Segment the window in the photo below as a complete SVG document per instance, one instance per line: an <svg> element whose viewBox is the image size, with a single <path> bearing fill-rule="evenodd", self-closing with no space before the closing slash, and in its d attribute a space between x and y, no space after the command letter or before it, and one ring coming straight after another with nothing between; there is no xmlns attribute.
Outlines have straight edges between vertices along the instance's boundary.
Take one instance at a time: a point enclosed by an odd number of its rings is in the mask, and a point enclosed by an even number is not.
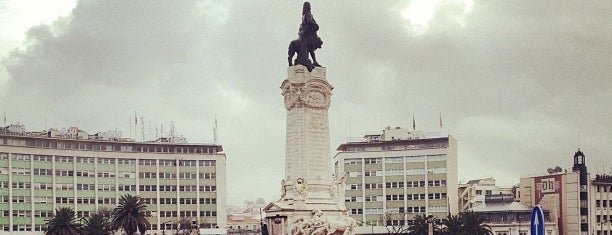
<svg viewBox="0 0 612 235"><path fill-rule="evenodd" d="M389 201L403 201L404 199L404 195L386 195L386 200Z"/></svg>
<svg viewBox="0 0 612 235"><path fill-rule="evenodd" d="M98 203L101 204L114 204L116 203L116 199L114 198L98 198Z"/></svg>
<svg viewBox="0 0 612 235"><path fill-rule="evenodd" d="M136 191L136 185L119 185L118 187L118 191Z"/></svg>
<svg viewBox="0 0 612 235"><path fill-rule="evenodd" d="M155 178L157 177L157 173L155 172L140 172L139 175L140 178Z"/></svg>
<svg viewBox="0 0 612 235"><path fill-rule="evenodd" d="M79 163L84 163L93 164L95 162L95 158L89 157L76 157L76 162Z"/></svg>
<svg viewBox="0 0 612 235"><path fill-rule="evenodd" d="M181 172L178 175L180 180L181 179L196 179L196 173L189 173L185 172Z"/></svg>
<svg viewBox="0 0 612 235"><path fill-rule="evenodd" d="M11 159L15 161L30 161L30 155L22 154L18 154L14 153L11 155Z"/></svg>
<svg viewBox="0 0 612 235"><path fill-rule="evenodd" d="M387 182L385 186L387 187L385 188L403 188L404 186L404 182Z"/></svg>
<svg viewBox="0 0 612 235"><path fill-rule="evenodd" d="M101 178L114 178L116 176L115 172L109 171L101 171L103 172L98 172L98 177Z"/></svg>
<svg viewBox="0 0 612 235"><path fill-rule="evenodd" d="M482 190L476 190L476 195L482 195Z"/></svg>
<svg viewBox="0 0 612 235"><path fill-rule="evenodd" d="M365 158L364 160L365 164L380 164L382 163L382 159L380 158Z"/></svg>
<svg viewBox="0 0 612 235"><path fill-rule="evenodd" d="M30 189L30 185L32 185L28 182L13 182L12 184L12 188L15 189Z"/></svg>
<svg viewBox="0 0 612 235"><path fill-rule="evenodd" d="M155 166L156 164L156 160L154 159L143 159L139 160L139 165L150 166Z"/></svg>
<svg viewBox="0 0 612 235"><path fill-rule="evenodd" d="M139 185L139 190L142 191L152 192L157 191L157 185Z"/></svg>
<svg viewBox="0 0 612 235"><path fill-rule="evenodd" d="M197 185L182 185L180 186L179 187L179 191L184 192L193 192L197 191Z"/></svg>
<svg viewBox="0 0 612 235"><path fill-rule="evenodd" d="M176 173L166 172L160 172L159 174L159 178L162 179L176 179Z"/></svg>
<svg viewBox="0 0 612 235"><path fill-rule="evenodd" d="M363 209L359 208L360 209L351 209L350 213L353 214L363 214Z"/></svg>
<svg viewBox="0 0 612 235"><path fill-rule="evenodd" d="M136 160L134 159L117 159L118 164L123 165L135 165Z"/></svg>
<svg viewBox="0 0 612 235"><path fill-rule="evenodd" d="M159 191L166 191L173 192L177 190L177 186L175 185L159 185Z"/></svg>
<svg viewBox="0 0 612 235"><path fill-rule="evenodd" d="M71 156L56 156L55 158L55 162L58 163L72 163L74 158Z"/></svg>
<svg viewBox="0 0 612 235"><path fill-rule="evenodd" d="M116 186L113 184L98 184L98 191L116 191Z"/></svg>
<svg viewBox="0 0 612 235"><path fill-rule="evenodd" d="M179 166L196 166L196 160L180 160L179 162Z"/></svg>
<svg viewBox="0 0 612 235"><path fill-rule="evenodd" d="M95 185L93 184L77 184L77 190L95 190Z"/></svg>
<svg viewBox="0 0 612 235"><path fill-rule="evenodd" d="M344 164L349 165L360 165L362 161L361 159L345 159L344 162Z"/></svg>
<svg viewBox="0 0 612 235"><path fill-rule="evenodd" d="M364 186L365 189L374 189L383 188L382 185L382 183L366 183Z"/></svg>
<svg viewBox="0 0 612 235"><path fill-rule="evenodd" d="M14 175L30 175L30 169L28 168L12 168L11 173Z"/></svg>
<svg viewBox="0 0 612 235"><path fill-rule="evenodd" d="M113 158L99 158L98 160L98 164L115 164L115 159Z"/></svg>
<svg viewBox="0 0 612 235"><path fill-rule="evenodd" d="M215 192L216 190L216 186L200 186L200 191L209 192Z"/></svg>
<svg viewBox="0 0 612 235"><path fill-rule="evenodd" d="M159 165L162 166L176 166L176 160L159 160Z"/></svg>
<svg viewBox="0 0 612 235"><path fill-rule="evenodd" d="M94 177L95 175L94 171L76 171L76 176L79 177Z"/></svg>
<svg viewBox="0 0 612 235"><path fill-rule="evenodd" d="M216 203L216 198L200 198L199 201L200 199L200 204L216 204L217 202Z"/></svg>
<svg viewBox="0 0 612 235"><path fill-rule="evenodd" d="M216 173L200 173L200 178L205 179L215 179L216 177Z"/></svg>
<svg viewBox="0 0 612 235"><path fill-rule="evenodd" d="M119 178L136 178L136 173L134 172L119 172Z"/></svg>
<svg viewBox="0 0 612 235"><path fill-rule="evenodd" d="M200 160L199 163L200 166L216 166L216 161L212 160Z"/></svg>
<svg viewBox="0 0 612 235"><path fill-rule="evenodd" d="M53 171L50 169L44 169L34 168L34 175L45 176L49 176L53 175Z"/></svg>
<svg viewBox="0 0 612 235"><path fill-rule="evenodd" d="M360 184L352 184L348 186L351 188L349 189L361 189L362 187L362 185Z"/></svg>
<svg viewBox="0 0 612 235"><path fill-rule="evenodd" d="M45 162L50 162L52 161L52 157L47 155L34 155L33 159L34 161Z"/></svg>

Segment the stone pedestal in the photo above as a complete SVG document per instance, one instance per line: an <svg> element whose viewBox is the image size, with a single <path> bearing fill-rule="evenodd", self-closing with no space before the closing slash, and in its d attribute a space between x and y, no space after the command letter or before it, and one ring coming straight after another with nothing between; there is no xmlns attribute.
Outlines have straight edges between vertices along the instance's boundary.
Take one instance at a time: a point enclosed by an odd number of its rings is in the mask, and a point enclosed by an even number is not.
<svg viewBox="0 0 612 235"><path fill-rule="evenodd" d="M287 79L282 83L281 88L285 106L287 111L286 135L285 177L281 183L281 198L276 202L269 204L265 209L267 216L267 223L271 234L280 235L290 234L295 235L299 234L312 235L325 231L325 234L350 230L354 227L354 220L345 215L345 208L343 198L345 176L332 178L330 152L328 111L333 87L326 81L326 68L316 67L310 72L302 65L289 66Z"/></svg>

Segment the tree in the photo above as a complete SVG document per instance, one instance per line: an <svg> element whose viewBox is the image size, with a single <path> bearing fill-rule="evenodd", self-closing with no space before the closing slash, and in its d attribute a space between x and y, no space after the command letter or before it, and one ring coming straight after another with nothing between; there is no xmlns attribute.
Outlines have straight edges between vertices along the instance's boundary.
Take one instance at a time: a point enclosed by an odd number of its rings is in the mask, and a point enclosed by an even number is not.
<svg viewBox="0 0 612 235"><path fill-rule="evenodd" d="M478 235L493 235L490 226L485 224L487 219L484 215L477 212L467 211L460 214L460 220L463 227L462 232L463 234Z"/></svg>
<svg viewBox="0 0 612 235"><path fill-rule="evenodd" d="M79 230L81 226L78 222L73 209L68 207L61 207L55 210L55 214L47 220L47 227L45 231L45 235L79 235Z"/></svg>
<svg viewBox="0 0 612 235"><path fill-rule="evenodd" d="M113 210L112 217L112 224L114 227L123 229L129 235L133 235L139 229L141 234L145 233L146 229L150 224L146 218L146 205L142 199L138 196L134 196L127 194L122 196L119 200L119 205Z"/></svg>
<svg viewBox="0 0 612 235"><path fill-rule="evenodd" d="M411 235L427 235L428 233L429 224L428 217L424 214L422 215L416 215L413 222L408 229L408 234ZM433 226L434 232L436 235L438 232L437 226ZM432 223L434 219L436 218L432 218Z"/></svg>
<svg viewBox="0 0 612 235"><path fill-rule="evenodd" d="M442 230L442 234L447 235L454 235L461 234L463 225L461 220L459 216L455 215L450 215L450 213L447 217L447 219L442 222L442 224L444 228Z"/></svg>
<svg viewBox="0 0 612 235"><path fill-rule="evenodd" d="M84 218L83 228L81 230L81 234L86 235L107 235L111 234L112 230L109 216L103 213L99 212L91 215L91 216Z"/></svg>

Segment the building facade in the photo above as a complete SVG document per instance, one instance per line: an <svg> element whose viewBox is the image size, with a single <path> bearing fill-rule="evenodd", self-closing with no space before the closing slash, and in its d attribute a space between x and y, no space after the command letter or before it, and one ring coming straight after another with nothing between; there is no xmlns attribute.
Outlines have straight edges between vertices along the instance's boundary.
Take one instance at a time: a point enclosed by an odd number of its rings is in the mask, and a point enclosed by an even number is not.
<svg viewBox="0 0 612 235"><path fill-rule="evenodd" d="M138 195L145 201L151 226L146 234L161 234L161 230L170 230L172 225L182 218L189 218L205 233L225 233L227 218L226 211L226 158L221 145L211 144L192 144L167 138L152 142L134 142L133 140L111 137L102 134L88 135L77 128L71 128L65 131L25 132L25 128L0 128L0 210L3 216L0 217L0 234L43 234L46 219L51 216L58 207L72 207L80 218L101 210L112 210L117 204L119 198L124 194Z"/></svg>
<svg viewBox="0 0 612 235"><path fill-rule="evenodd" d="M566 235L582 234L583 235L591 234L589 231L589 212L589 186L588 175L584 155L581 151L577 151L574 156L574 165L571 172L565 172L521 178L520 183L520 191L521 193L520 202L532 207L540 204L544 209L550 212L551 221L555 222L558 227L559 234Z"/></svg>
<svg viewBox="0 0 612 235"><path fill-rule="evenodd" d="M484 204L486 196L491 195L497 195L501 194L506 195L515 195L513 188L504 188L498 187L495 183L495 179L491 178L481 179L471 180L464 184L459 184L459 210L462 212L470 209L479 205Z"/></svg>
<svg viewBox="0 0 612 235"><path fill-rule="evenodd" d="M403 225L412 221L416 215L432 215L438 218L445 218L448 213L458 214L457 146L456 141L452 136L442 137L426 137L422 132L398 128L387 128L379 134L366 135L363 140L341 144L337 149L338 153L335 156L335 171L338 176L346 175L345 188L343 195L348 213L357 221L361 222L362 226L357 228L357 233L387 233L386 225Z"/></svg>
<svg viewBox="0 0 612 235"><path fill-rule="evenodd" d="M486 225L489 225L494 235L528 235L530 232L530 219L532 212L532 207L516 202L513 194L496 194L492 195L484 195L482 203L475 206L469 210L483 214L487 220ZM544 230L546 235L559 235L556 223L550 220L550 213L546 209L544 212Z"/></svg>
<svg viewBox="0 0 612 235"><path fill-rule="evenodd" d="M594 231L596 235L612 235L612 176L603 174L601 175L596 175L594 179L592 179L589 195L590 195L591 217L591 230Z"/></svg>

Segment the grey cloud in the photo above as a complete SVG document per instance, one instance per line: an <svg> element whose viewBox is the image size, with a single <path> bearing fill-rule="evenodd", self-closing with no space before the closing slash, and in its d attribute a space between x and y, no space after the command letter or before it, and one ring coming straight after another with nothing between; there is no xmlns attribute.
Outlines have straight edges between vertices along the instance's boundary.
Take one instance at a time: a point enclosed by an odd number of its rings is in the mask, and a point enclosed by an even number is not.
<svg viewBox="0 0 612 235"><path fill-rule="evenodd" d="M454 135L459 141L461 179L493 176L505 184L511 184L523 175L546 169L550 164L567 166L581 134L581 145L593 166L605 163L606 154L612 151L610 134L612 94L612 35L611 3L475 1L472 11L465 15L463 25L455 20L462 14L463 6L452 2L441 6L424 34L416 35L401 13L408 1L333 1L313 1L313 13L321 27L319 34L325 42L317 55L321 63L327 67L328 79L335 88L330 111L332 150L349 135L355 136L387 126L411 127L413 114L420 129L437 132L440 112L444 122L443 133ZM262 196L271 201L280 193L278 185L283 174L285 112L279 87L286 74L286 54L289 41L297 38L302 2L272 1L225 2L157 1L79 1L72 15L53 24L36 26L28 32L29 40L25 49L16 51L3 61L10 75L7 87L0 88L0 110L6 110L10 119L24 121L28 127L42 129L44 124L64 126L80 122L93 132L111 129L117 126L127 132L129 116L135 111L151 125L174 121L179 131L192 141L211 141L214 116L219 117L220 141L227 153L230 202L239 203L248 198ZM493 171L480 171L491 168L489 158L506 167ZM258 178L249 174L255 168Z"/></svg>

